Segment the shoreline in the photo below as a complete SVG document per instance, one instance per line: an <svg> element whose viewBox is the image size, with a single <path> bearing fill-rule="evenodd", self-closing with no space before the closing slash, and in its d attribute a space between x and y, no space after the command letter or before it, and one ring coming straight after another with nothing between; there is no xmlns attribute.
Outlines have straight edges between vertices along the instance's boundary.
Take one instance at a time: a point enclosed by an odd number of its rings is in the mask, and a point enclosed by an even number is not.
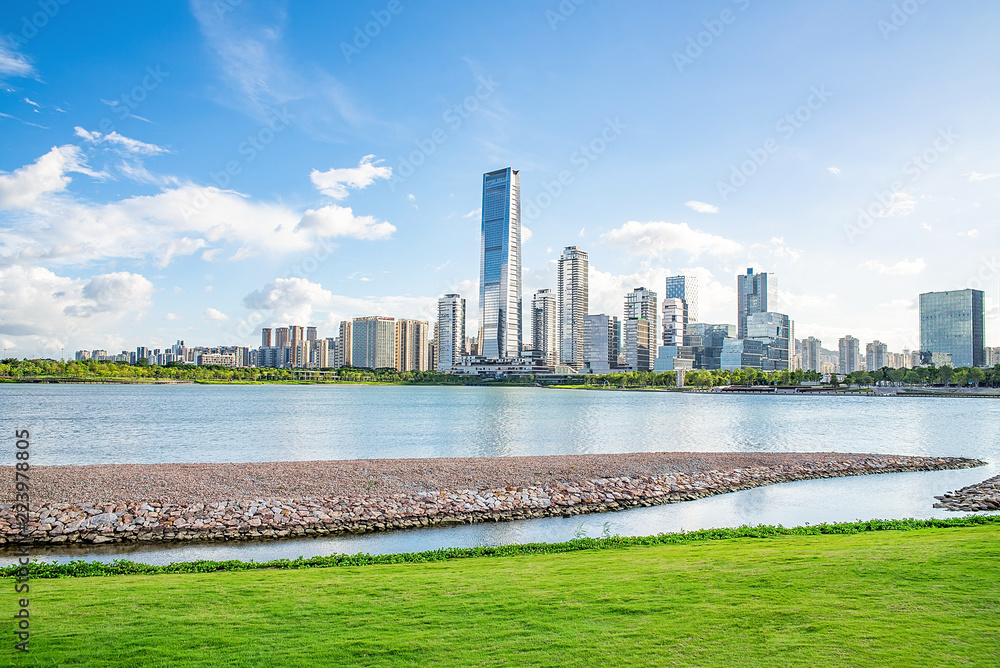
<svg viewBox="0 0 1000 668"><path fill-rule="evenodd" d="M605 387L597 385L565 385L534 382L496 382L477 380L466 383L436 382L387 382L344 380L234 380L126 378L98 378L32 377L18 378L0 377L0 385L150 385L173 386L179 385L244 386L378 386L405 387L473 387L530 388L568 390L702 394L725 396L864 397L890 398L909 397L925 398L932 397L963 398L1000 398L1000 388L929 388L925 386L902 386L897 388L855 387L840 389L832 387L776 387L765 385L747 387L735 386L717 386L713 388L660 386L654 387Z"/></svg>
<svg viewBox="0 0 1000 668"><path fill-rule="evenodd" d="M606 512L692 500L781 482L884 473L964 469L986 464L978 460L952 457L923 457L845 453L659 453L511 457L360 460L229 464L149 464L34 467L33 497L27 535L17 532L9 493L0 497L0 549L15 545L164 544L197 541L237 541L361 533Z"/></svg>

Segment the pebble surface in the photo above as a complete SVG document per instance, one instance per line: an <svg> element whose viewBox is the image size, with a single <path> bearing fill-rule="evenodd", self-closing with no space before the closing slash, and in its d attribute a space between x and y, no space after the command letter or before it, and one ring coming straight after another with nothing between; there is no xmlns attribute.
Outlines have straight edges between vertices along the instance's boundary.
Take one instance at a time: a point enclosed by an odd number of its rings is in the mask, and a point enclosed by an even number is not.
<svg viewBox="0 0 1000 668"><path fill-rule="evenodd" d="M934 504L934 508L943 508L950 511L962 512L991 511L1000 510L1000 476L995 476L975 485L968 486L956 491L951 492L935 497L939 502Z"/></svg>
<svg viewBox="0 0 1000 668"><path fill-rule="evenodd" d="M27 531L22 531L15 511L12 485L0 492L0 544L60 544L213 540L244 540L352 533L601 512L684 501L786 481L882 473L968 468L984 464L972 459L838 453L630 453L518 457L358 460L221 464L146 464L32 467ZM13 479L13 467L1 467L7 480Z"/></svg>

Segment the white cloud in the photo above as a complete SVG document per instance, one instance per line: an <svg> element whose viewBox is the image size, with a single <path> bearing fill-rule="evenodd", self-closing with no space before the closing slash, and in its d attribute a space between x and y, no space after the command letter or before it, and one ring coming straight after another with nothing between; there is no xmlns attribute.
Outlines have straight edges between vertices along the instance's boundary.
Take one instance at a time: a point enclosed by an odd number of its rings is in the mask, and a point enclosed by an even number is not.
<svg viewBox="0 0 1000 668"><path fill-rule="evenodd" d="M929 224L925 222L921 223L921 228L927 231L933 231L933 227Z"/></svg>
<svg viewBox="0 0 1000 668"><path fill-rule="evenodd" d="M30 77L35 76L35 70L27 59L22 55L14 51L7 46L4 41L0 41L0 76Z"/></svg>
<svg viewBox="0 0 1000 668"><path fill-rule="evenodd" d="M228 316L220 311L214 308L208 308L204 311L203 315L206 320L217 321L221 321L228 320Z"/></svg>
<svg viewBox="0 0 1000 668"><path fill-rule="evenodd" d="M411 193L407 195L407 200L411 202L415 201L416 199L415 195Z"/></svg>
<svg viewBox="0 0 1000 668"><path fill-rule="evenodd" d="M872 269L882 275L903 276L909 276L921 273L927 266L923 258L918 258L914 260L902 260L890 266L874 260L868 261L860 265L860 268Z"/></svg>
<svg viewBox="0 0 1000 668"><path fill-rule="evenodd" d="M881 218L898 217L910 214L915 208L916 201L914 197L904 192L894 192L891 197L889 205L882 208L877 215Z"/></svg>
<svg viewBox="0 0 1000 668"><path fill-rule="evenodd" d="M164 316L164 320L170 321L174 321L182 319L177 315L173 313L168 313Z"/></svg>
<svg viewBox="0 0 1000 668"><path fill-rule="evenodd" d="M463 215L463 218L470 219L480 217L481 213L481 209L475 209Z"/></svg>
<svg viewBox="0 0 1000 668"><path fill-rule="evenodd" d="M835 175L839 175L842 171L837 167L833 166L826 168L828 169L826 170Z"/></svg>
<svg viewBox="0 0 1000 668"><path fill-rule="evenodd" d="M150 306L154 289L151 282L139 274L120 272L98 275L87 278L72 278L58 275L45 267L16 265L0 268L0 335L22 355L58 358L64 351L70 355L74 345L79 348L103 348L110 351L119 350L125 342L119 328L133 320L139 320Z"/></svg>
<svg viewBox="0 0 1000 668"><path fill-rule="evenodd" d="M959 232L957 236L965 236L974 239L978 239L980 234L978 229L971 229L965 232Z"/></svg>
<svg viewBox="0 0 1000 668"><path fill-rule="evenodd" d="M378 179L391 179L392 171L391 167L379 166L380 160L375 160L375 155L367 155L362 158L357 167L349 168L336 168L323 172L315 169L310 173L310 178L315 187L323 193L335 199L345 199L349 194L349 189L363 189Z"/></svg>
<svg viewBox="0 0 1000 668"><path fill-rule="evenodd" d="M969 182L973 182L989 180L1000 177L1000 173L981 173L973 171L967 174L963 174L962 176L967 176Z"/></svg>
<svg viewBox="0 0 1000 668"><path fill-rule="evenodd" d="M311 209L306 211L296 229L310 231L321 237L345 237L364 240L379 240L389 238L397 228L386 221L377 221L373 216L355 216L351 208L334 205L329 205L315 210Z"/></svg>
<svg viewBox="0 0 1000 668"><path fill-rule="evenodd" d="M41 105L24 96L23 100L24 102L37 108Z"/></svg>
<svg viewBox="0 0 1000 668"><path fill-rule="evenodd" d="M72 179L66 174L73 173L80 173L99 178L106 175L90 170L79 147L72 145L63 145L52 149L33 163L22 167L11 173L0 173L0 210L31 208L43 195L64 191Z"/></svg>
<svg viewBox="0 0 1000 668"><path fill-rule="evenodd" d="M629 221L620 228L611 231L601 236L602 242L626 248L632 254L649 257L662 257L676 251L686 252L694 261L702 254L718 256L726 256L741 253L745 247L736 241L691 228L685 223L654 222L644 223Z"/></svg>
<svg viewBox="0 0 1000 668"><path fill-rule="evenodd" d="M115 272L95 276L83 286L82 293L85 303L68 306L63 311L68 315L75 317L90 317L97 313L142 310L150 306L154 285L142 275L128 272Z"/></svg>
<svg viewBox="0 0 1000 668"><path fill-rule="evenodd" d="M530 229L523 225L522 224L521 231L521 239L522 243L526 243L533 237L533 233Z"/></svg>
<svg viewBox="0 0 1000 668"><path fill-rule="evenodd" d="M246 308L267 313L264 320L278 326L293 324L316 324L332 334L340 321L366 315L382 315L431 321L436 317L437 297L406 296L352 297L334 294L317 283L301 278L278 278L247 295L243 302Z"/></svg>
<svg viewBox="0 0 1000 668"><path fill-rule="evenodd" d="M190 255L194 253L199 249L205 247L206 243L204 239L192 239L186 236L179 239L175 239L166 243L156 264L158 268L166 267L174 257L179 255L184 256Z"/></svg>
<svg viewBox="0 0 1000 668"><path fill-rule="evenodd" d="M694 200L686 201L684 205L695 211L701 213L709 213L714 214L719 212L719 208L711 204Z"/></svg>
<svg viewBox="0 0 1000 668"><path fill-rule="evenodd" d="M93 144L110 144L127 153L146 156L153 156L165 153L171 153L168 149L152 144L147 143L124 136L115 131L105 135L96 131L89 131L77 125L74 129L76 135Z"/></svg>

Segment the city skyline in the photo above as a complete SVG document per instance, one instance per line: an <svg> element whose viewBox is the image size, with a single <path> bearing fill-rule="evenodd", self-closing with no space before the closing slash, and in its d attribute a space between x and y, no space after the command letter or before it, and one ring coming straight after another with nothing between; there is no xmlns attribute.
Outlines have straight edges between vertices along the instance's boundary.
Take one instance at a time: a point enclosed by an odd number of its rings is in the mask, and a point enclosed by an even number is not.
<svg viewBox="0 0 1000 668"><path fill-rule="evenodd" d="M833 342L846 333L899 350L919 348L918 294L934 290L984 289L987 345L1000 344L1000 262L991 254L1000 233L997 103L986 91L994 89L1000 7L975 1L950 10L931 3L888 32L893 3L838 2L836 10L730 3L735 21L713 36L719 8L641 3L626 9L587 4L553 22L558 6L441 8L408 5L371 45L347 56L342 48L372 18L365 7L310 7L271 2L229 4L221 17L211 2L196 0L185 6L137 7L100 19L70 2L39 27L31 24L38 3L10 2L0 35L0 290L0 344L10 355L51 358L80 347L169 346L177 337L252 346L261 327L295 321L331 331L343 320L362 313L434 320L439 295L461 293L468 299L467 327L474 328L478 311L477 220L482 215L478 176L497 165L518 165L524 192L522 304L541 288L554 288L560 249L574 244L589 251L590 313L617 313L621 296L638 285L660 290L664 275L690 275L699 279L699 321L730 324L736 290L732 278L751 265L768 271L776 291L772 310L794 316L798 333ZM814 46L793 59L757 47L775 29L793 33ZM610 30L629 35L629 49L615 49L602 38ZM511 30L502 44L493 36L498 27ZM427 55L418 63L407 56L416 48Z"/></svg>

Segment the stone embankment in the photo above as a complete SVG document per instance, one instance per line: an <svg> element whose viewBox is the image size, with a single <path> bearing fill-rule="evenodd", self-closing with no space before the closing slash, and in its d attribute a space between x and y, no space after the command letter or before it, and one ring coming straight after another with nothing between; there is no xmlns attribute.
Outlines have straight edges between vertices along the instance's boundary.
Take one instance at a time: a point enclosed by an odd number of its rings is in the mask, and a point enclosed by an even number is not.
<svg viewBox="0 0 1000 668"><path fill-rule="evenodd" d="M962 512L993 511L1000 510L1000 475L977 484L965 487L959 490L935 497L939 502L934 504L934 508L943 508L950 511Z"/></svg>
<svg viewBox="0 0 1000 668"><path fill-rule="evenodd" d="M359 460L352 462L293 462L266 464L136 465L89 467L32 467L32 471L50 469L41 475L40 494L29 508L28 533L20 533L11 498L0 500L0 543L77 544L211 540L246 540L353 533L593 513L679 502L788 481L884 473L969 468L984 464L971 459L825 453L633 453L625 455L593 455L467 459ZM475 488L458 488L440 484L471 479L480 481ZM78 497L85 490L91 500ZM280 472L267 478L265 471Z"/></svg>

